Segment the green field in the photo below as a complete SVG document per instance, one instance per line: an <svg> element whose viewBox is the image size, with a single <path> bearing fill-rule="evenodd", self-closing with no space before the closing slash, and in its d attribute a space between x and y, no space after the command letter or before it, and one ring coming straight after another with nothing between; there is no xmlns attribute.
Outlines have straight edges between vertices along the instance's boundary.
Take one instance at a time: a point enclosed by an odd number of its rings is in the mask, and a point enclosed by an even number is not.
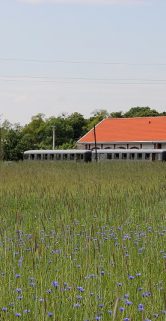
<svg viewBox="0 0 166 321"><path fill-rule="evenodd" d="M130 320L135 321L166 320L166 163L117 162L93 164L43 163L0 163L0 317L0 321L12 321L16 319L34 321L52 320L57 321Z"/></svg>

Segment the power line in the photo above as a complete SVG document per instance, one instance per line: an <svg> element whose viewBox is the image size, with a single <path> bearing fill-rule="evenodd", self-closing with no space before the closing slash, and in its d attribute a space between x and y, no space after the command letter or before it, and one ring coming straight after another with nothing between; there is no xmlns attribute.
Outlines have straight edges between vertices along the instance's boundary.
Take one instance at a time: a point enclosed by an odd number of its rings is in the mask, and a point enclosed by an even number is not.
<svg viewBox="0 0 166 321"><path fill-rule="evenodd" d="M148 79L128 78L99 78L79 77L62 77L54 78L47 76L33 76L24 75L20 76L0 76L0 81L14 82L25 81L31 81L29 80L37 81L40 83L58 83L56 82L65 83L70 83L78 81L84 81L102 83L100 82L105 82L108 84L124 84L141 85L145 84L150 85L163 85L166 83L166 79Z"/></svg>
<svg viewBox="0 0 166 321"><path fill-rule="evenodd" d="M101 61L79 60L56 60L37 59L21 58L10 58L0 57L0 63L4 62L8 62L27 63L33 63L52 64L83 64L102 65L115 65L134 66L166 66L166 63L158 63L160 62L154 63L131 63L125 62L105 61Z"/></svg>

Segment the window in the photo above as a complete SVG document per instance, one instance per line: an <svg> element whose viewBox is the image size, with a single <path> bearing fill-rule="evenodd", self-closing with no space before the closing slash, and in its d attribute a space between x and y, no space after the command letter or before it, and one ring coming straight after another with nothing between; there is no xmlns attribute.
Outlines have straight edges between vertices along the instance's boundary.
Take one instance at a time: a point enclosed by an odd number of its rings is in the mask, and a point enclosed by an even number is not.
<svg viewBox="0 0 166 321"><path fill-rule="evenodd" d="M115 153L114 155L114 159L119 159L119 153Z"/></svg>
<svg viewBox="0 0 166 321"><path fill-rule="evenodd" d="M54 154L50 154L50 160L54 160Z"/></svg>
<svg viewBox="0 0 166 321"><path fill-rule="evenodd" d="M132 152L129 156L130 159L133 160L134 160L135 156L134 152L133 154Z"/></svg>
<svg viewBox="0 0 166 321"><path fill-rule="evenodd" d="M31 154L30 157L31 160L34 160L34 154Z"/></svg>
<svg viewBox="0 0 166 321"><path fill-rule="evenodd" d="M67 154L63 154L63 160L67 160Z"/></svg>
<svg viewBox="0 0 166 321"><path fill-rule="evenodd" d="M56 154L56 160L61 160L61 154Z"/></svg>
<svg viewBox="0 0 166 321"><path fill-rule="evenodd" d="M142 153L138 153L137 155L137 159L140 160L142 159Z"/></svg>
<svg viewBox="0 0 166 321"><path fill-rule="evenodd" d="M70 154L70 160L74 160L74 154Z"/></svg>
<svg viewBox="0 0 166 321"><path fill-rule="evenodd" d="M122 153L122 159L127 159L127 153Z"/></svg>
<svg viewBox="0 0 166 321"><path fill-rule="evenodd" d="M111 160L112 158L112 154L110 153L107 154L107 159Z"/></svg>
<svg viewBox="0 0 166 321"><path fill-rule="evenodd" d="M150 159L150 153L145 153L145 159L148 160Z"/></svg>
<svg viewBox="0 0 166 321"><path fill-rule="evenodd" d="M80 154L76 154L76 160L80 160Z"/></svg>
<svg viewBox="0 0 166 321"><path fill-rule="evenodd" d="M37 160L41 160L41 154L37 154Z"/></svg>

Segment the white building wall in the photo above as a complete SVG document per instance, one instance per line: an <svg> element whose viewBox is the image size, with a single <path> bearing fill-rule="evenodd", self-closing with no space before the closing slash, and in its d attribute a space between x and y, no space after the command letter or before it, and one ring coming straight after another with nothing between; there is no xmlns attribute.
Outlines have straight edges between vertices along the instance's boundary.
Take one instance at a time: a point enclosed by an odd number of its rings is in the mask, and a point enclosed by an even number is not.
<svg viewBox="0 0 166 321"><path fill-rule="evenodd" d="M145 149L154 149L154 143L142 143L142 148Z"/></svg>
<svg viewBox="0 0 166 321"><path fill-rule="evenodd" d="M158 143L152 142L154 143L148 142L141 143L135 142L137 143L123 143L111 144L107 143L100 144L102 143L97 143L97 148L100 149L108 149L106 148L114 149L118 149L123 148L127 149L135 148L133 147L140 149L154 149L156 144L156 147ZM83 150L87 149L87 150L96 148L95 147L95 144L84 144L78 143L77 145L77 149ZM162 143L161 141L161 147L162 149L166 149L166 142Z"/></svg>
<svg viewBox="0 0 166 321"><path fill-rule="evenodd" d="M162 149L166 149L166 143L162 143Z"/></svg>

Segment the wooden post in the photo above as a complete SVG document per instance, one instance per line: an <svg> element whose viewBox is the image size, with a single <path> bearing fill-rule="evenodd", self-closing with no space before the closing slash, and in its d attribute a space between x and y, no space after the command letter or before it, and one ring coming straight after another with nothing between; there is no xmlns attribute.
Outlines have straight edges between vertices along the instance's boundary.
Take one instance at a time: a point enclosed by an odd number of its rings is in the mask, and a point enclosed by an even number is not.
<svg viewBox="0 0 166 321"><path fill-rule="evenodd" d="M97 152L97 147L96 134L96 128L94 124L94 135L95 149L95 161L97 162L98 161Z"/></svg>

